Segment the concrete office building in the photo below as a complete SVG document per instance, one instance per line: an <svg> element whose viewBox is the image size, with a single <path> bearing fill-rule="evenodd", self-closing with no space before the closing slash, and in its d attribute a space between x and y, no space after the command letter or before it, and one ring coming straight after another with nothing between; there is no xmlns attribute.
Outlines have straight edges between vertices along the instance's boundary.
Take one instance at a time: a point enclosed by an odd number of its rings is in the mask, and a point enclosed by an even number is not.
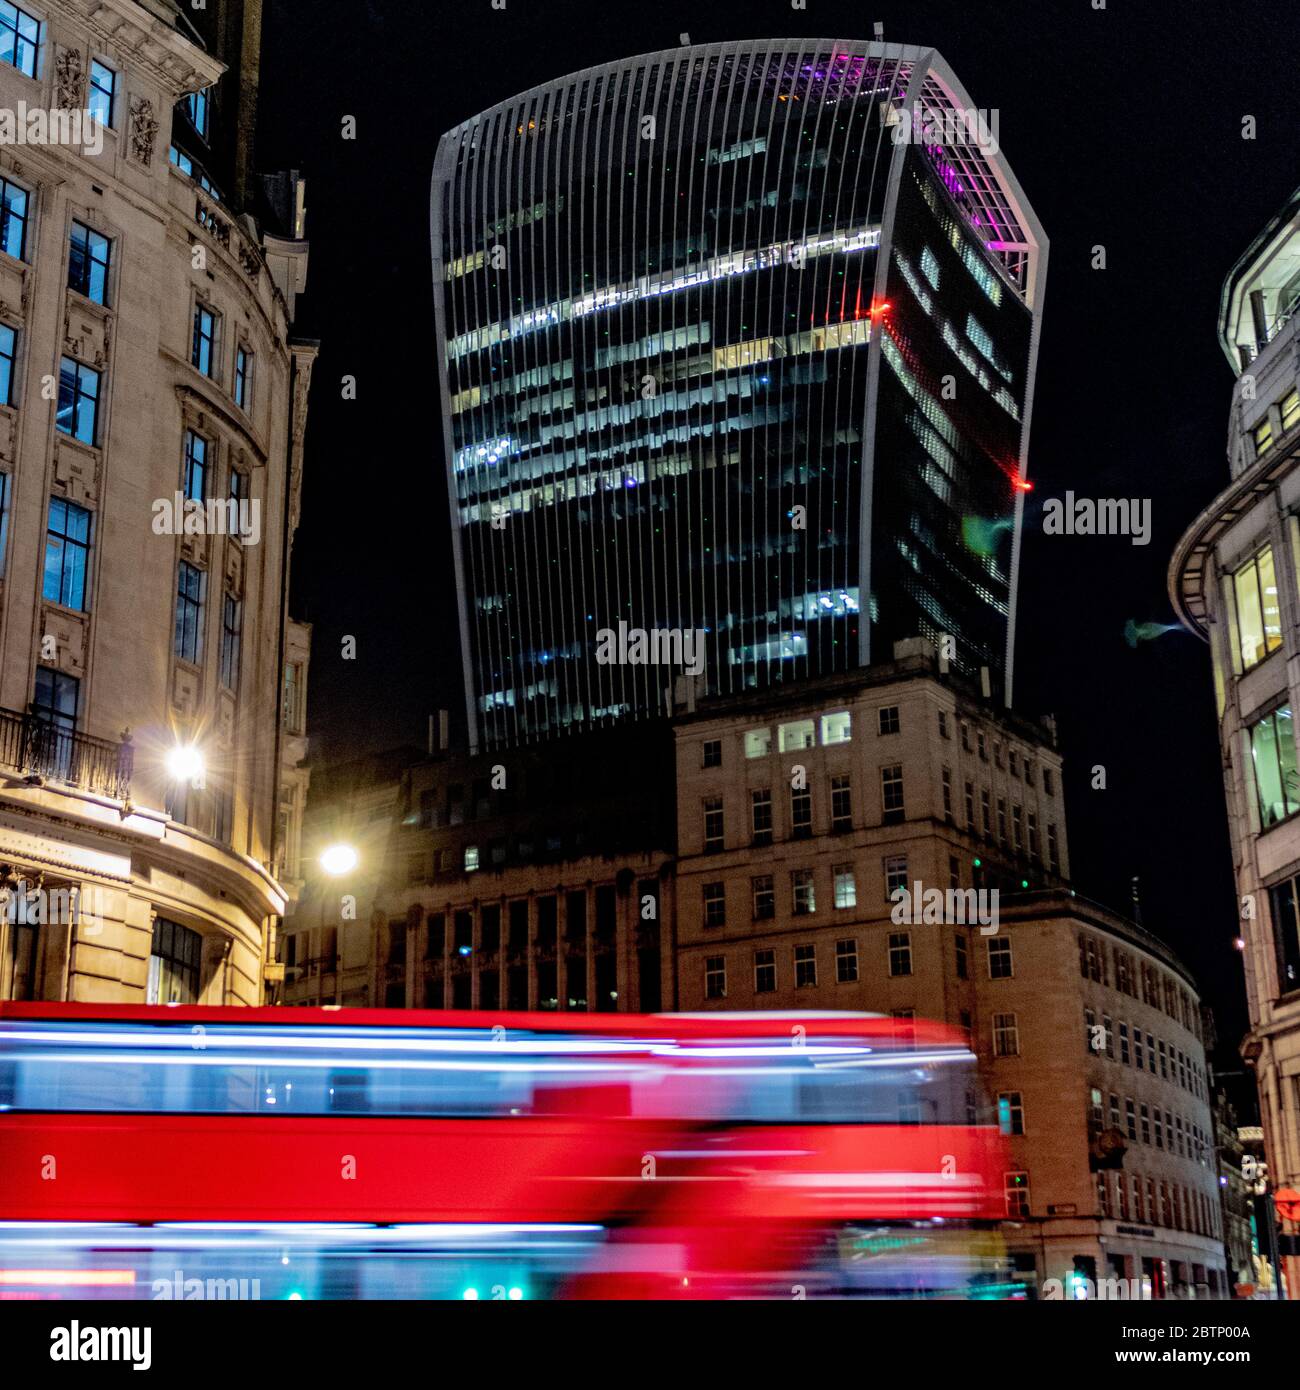
<svg viewBox="0 0 1300 1390"><path fill-rule="evenodd" d="M1178 544L1169 569L1169 592L1181 621L1210 644L1235 874L1239 896L1250 1029L1241 1048L1256 1077L1268 1168L1273 1189L1300 1187L1300 827L1300 799L1294 721L1300 698L1300 325L1300 195L1297 190L1227 275L1220 303L1219 340L1236 379L1229 410L1227 487L1198 515ZM1283 1261L1292 1296L1300 1284L1300 1258L1293 1254ZM1294 1248L1296 1227L1284 1230Z"/></svg>

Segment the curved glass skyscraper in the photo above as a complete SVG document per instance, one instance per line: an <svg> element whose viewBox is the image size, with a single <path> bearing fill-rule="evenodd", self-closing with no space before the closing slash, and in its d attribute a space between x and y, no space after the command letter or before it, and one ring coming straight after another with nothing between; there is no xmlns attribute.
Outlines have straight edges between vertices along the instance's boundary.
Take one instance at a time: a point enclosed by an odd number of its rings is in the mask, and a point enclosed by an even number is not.
<svg viewBox="0 0 1300 1390"><path fill-rule="evenodd" d="M953 664L1009 688L1019 513L1047 241L997 148L997 112L980 114L934 51L880 43L776 40L686 47L594 68L536 88L471 119L442 138L434 171L432 225L439 352L471 740L504 744L661 712L680 674L697 676L696 692L726 693L888 659L898 638L951 636Z"/></svg>

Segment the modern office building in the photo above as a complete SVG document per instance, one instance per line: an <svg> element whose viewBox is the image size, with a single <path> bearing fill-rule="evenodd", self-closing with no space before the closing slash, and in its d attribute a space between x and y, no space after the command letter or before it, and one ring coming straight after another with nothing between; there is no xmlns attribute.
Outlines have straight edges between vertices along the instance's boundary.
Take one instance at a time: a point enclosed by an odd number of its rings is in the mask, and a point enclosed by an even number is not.
<svg viewBox="0 0 1300 1390"><path fill-rule="evenodd" d="M1300 194L1298 189L1237 262L1225 282L1219 312L1219 339L1236 379L1228 421L1229 484L1196 518L1178 544L1169 569L1169 591L1183 625L1207 640L1211 653L1234 865L1238 889L1250 1028L1241 1050L1256 1076L1268 1167L1273 1188L1300 1188L1300 819L1294 718L1300 704L1300 315ZM1300 1286L1300 1259L1293 1255L1283 1262L1293 1297Z"/></svg>
<svg viewBox="0 0 1300 1390"><path fill-rule="evenodd" d="M0 998L258 1003L287 893L275 871L298 857L287 843L301 828L278 817L281 782L304 752L301 724L283 732L285 650L305 669L305 629L291 627L286 609L289 551L297 517L307 385L315 348L291 339L295 300L305 274L301 184L289 177L260 182L247 175L248 131L227 141L222 124L246 115L256 79L257 7L210 4L208 42L172 0L25 0L0 5L0 112L44 112L48 137L0 146L0 900Z"/></svg>
<svg viewBox="0 0 1300 1390"><path fill-rule="evenodd" d="M606 65L541 85L468 120L442 138L434 165L432 227L439 362L471 745L502 746L663 712L702 693L719 696L889 660L896 640L951 637L951 662L1009 703L1019 528L1047 241L996 144L997 117L979 115L944 59L926 47L809 39L692 45Z"/></svg>

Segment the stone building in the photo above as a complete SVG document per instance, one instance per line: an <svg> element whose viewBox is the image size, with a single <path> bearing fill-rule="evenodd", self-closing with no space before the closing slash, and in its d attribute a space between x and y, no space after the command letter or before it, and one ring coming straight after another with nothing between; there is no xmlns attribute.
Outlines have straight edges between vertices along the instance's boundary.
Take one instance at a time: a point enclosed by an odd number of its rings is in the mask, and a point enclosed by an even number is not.
<svg viewBox="0 0 1300 1390"><path fill-rule="evenodd" d="M1060 763L1052 728L997 708L955 673L945 672L928 642L899 643L892 664L771 694L710 702L676 721L678 810L677 903L677 998L680 1009L857 1009L942 1020L968 1031L1012 1150L1006 1185L1008 1245L1025 1283L1041 1290L1048 1280L1127 1278L1155 1297L1223 1294L1227 1287L1199 1005L1194 984L1173 953L1153 935L1070 892Z"/></svg>
<svg viewBox="0 0 1300 1390"><path fill-rule="evenodd" d="M239 27L213 13L210 45L171 0L25 0L0 12L0 112L63 111L46 129L79 139L0 145L0 860L7 911L0 919L0 997L257 1004L287 893L274 868L292 861L300 825L278 817L281 777L303 750L282 732L289 550L298 515L307 389L315 348L290 336L306 266L301 183L292 178L255 181L247 167L252 72L235 67L257 49L258 8L248 4ZM239 140L222 134L229 120L245 122Z"/></svg>
<svg viewBox="0 0 1300 1390"><path fill-rule="evenodd" d="M1169 565L1169 591L1183 625L1209 642L1232 848L1240 909L1250 1030L1242 1044L1243 1055L1256 1076L1268 1169L1274 1190L1300 1188L1300 795L1294 725L1300 702L1300 353L1300 197L1298 189L1232 268L1221 293L1219 340L1236 380L1231 399L1227 445L1229 481L1186 530ZM1300 1256L1283 1260L1292 1291L1300 1284ZM1282 1231L1292 1245L1300 1235L1293 1224Z"/></svg>

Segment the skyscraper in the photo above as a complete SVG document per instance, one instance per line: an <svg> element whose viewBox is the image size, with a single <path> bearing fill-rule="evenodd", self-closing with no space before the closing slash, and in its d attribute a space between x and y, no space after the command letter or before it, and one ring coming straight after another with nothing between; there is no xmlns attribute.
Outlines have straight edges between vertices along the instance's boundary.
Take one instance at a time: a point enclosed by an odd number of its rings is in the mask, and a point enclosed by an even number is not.
<svg viewBox="0 0 1300 1390"><path fill-rule="evenodd" d="M928 48L823 40L778 40L686 47L606 65L540 86L469 120L442 138L434 168L432 228L442 399L471 741L502 745L662 711L683 671L716 695L868 664L906 636L951 637L952 663L1010 693L1018 527L1047 241L996 146L997 113L977 113L943 58Z"/></svg>

